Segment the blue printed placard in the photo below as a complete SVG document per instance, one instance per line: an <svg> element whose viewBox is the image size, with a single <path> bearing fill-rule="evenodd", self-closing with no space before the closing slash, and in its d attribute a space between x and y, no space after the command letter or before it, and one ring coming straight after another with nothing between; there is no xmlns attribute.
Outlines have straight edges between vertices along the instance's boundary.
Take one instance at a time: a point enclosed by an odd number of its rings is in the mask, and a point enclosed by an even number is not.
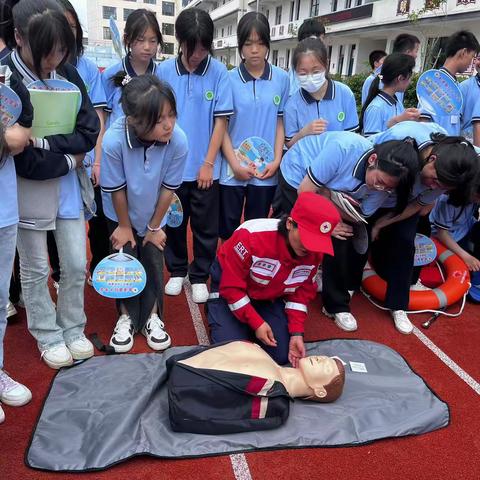
<svg viewBox="0 0 480 480"><path fill-rule="evenodd" d="M414 266L422 266L427 265L434 261L437 255L437 250L434 242L428 237L424 235L420 234L416 234L415 241L415 245Z"/></svg>
<svg viewBox="0 0 480 480"><path fill-rule="evenodd" d="M92 283L95 290L101 295L105 297L118 299L134 297L143 291L145 287L147 279L145 270L141 263L134 257L123 252L119 252L108 256L99 262L92 275Z"/></svg>
<svg viewBox="0 0 480 480"><path fill-rule="evenodd" d="M244 140L238 148L238 152L242 166L247 166L252 163L255 164L257 175L263 174L267 164L271 163L274 158L274 152L272 146L262 138L253 136Z"/></svg>
<svg viewBox="0 0 480 480"><path fill-rule="evenodd" d="M182 224L183 220L183 208L180 200L178 196L174 193L172 201L169 208L167 212L167 226L174 228L178 227Z"/></svg>
<svg viewBox="0 0 480 480"><path fill-rule="evenodd" d="M416 88L417 97L419 101L419 108L433 115L446 116L459 115L462 109L463 99L461 92L456 82L446 73L440 70L428 70L419 77Z"/></svg>
<svg viewBox="0 0 480 480"><path fill-rule="evenodd" d="M21 113L22 109L22 104L20 99L18 95L9 87L5 85L0 83L0 113L2 125L5 127L9 127L15 124L19 117Z"/></svg>
<svg viewBox="0 0 480 480"><path fill-rule="evenodd" d="M111 33L111 37L113 46L115 51L120 58L124 57L123 56L123 47L120 32L113 16L110 16L109 21L109 26Z"/></svg>

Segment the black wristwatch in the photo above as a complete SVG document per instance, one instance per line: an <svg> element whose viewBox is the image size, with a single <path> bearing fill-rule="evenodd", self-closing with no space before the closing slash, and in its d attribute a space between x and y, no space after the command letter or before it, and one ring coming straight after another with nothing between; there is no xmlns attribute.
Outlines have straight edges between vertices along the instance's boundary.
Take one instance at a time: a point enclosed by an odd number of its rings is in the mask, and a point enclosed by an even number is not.
<svg viewBox="0 0 480 480"><path fill-rule="evenodd" d="M293 332L295 333L291 333L290 336L299 336L304 337L304 333L302 332Z"/></svg>

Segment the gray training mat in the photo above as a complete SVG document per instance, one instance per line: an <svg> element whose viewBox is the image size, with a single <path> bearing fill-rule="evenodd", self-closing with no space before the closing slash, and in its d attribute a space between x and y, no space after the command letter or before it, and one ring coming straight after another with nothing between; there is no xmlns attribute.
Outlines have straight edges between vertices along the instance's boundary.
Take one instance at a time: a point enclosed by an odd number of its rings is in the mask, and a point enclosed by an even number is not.
<svg viewBox="0 0 480 480"><path fill-rule="evenodd" d="M178 433L171 431L169 422L166 377L166 360L171 356L185 351L193 347L174 347L161 354L131 354L95 357L77 366L59 371L53 382L39 419L26 456L27 465L34 468L57 471L81 471L105 468L136 455L147 454L163 458L182 458L270 449L333 446L352 446L384 438L421 434L447 426L449 422L449 409L411 369L400 355L388 347L374 342L358 340L330 340L306 344L309 355L339 356L346 364L346 380L343 395L335 403L323 404L296 400L291 406L290 415L286 423L278 429L218 436ZM358 362L353 368L361 371L353 371L350 362Z"/></svg>

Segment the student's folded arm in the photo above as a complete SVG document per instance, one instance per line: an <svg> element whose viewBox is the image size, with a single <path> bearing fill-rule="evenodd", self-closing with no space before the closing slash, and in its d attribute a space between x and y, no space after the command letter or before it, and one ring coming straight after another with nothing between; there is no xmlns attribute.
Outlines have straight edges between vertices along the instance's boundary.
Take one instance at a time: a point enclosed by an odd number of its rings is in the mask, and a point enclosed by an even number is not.
<svg viewBox="0 0 480 480"><path fill-rule="evenodd" d="M71 170L76 168L76 162L73 156L28 146L22 153L14 156L14 160L17 174L24 178L35 180L44 180L61 177L65 175Z"/></svg>

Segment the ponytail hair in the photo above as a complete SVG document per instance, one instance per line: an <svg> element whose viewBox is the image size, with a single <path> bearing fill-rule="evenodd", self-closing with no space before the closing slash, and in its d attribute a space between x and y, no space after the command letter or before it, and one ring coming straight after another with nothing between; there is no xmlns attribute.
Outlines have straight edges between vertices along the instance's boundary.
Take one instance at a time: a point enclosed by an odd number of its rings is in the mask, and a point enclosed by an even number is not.
<svg viewBox="0 0 480 480"><path fill-rule="evenodd" d="M176 103L174 94L171 88L167 83L160 80L155 75L147 74L132 78L123 88L120 100L125 116L128 117L136 133L140 137L149 133L155 126L163 111L165 104L169 103L173 112L177 117Z"/></svg>
<svg viewBox="0 0 480 480"><path fill-rule="evenodd" d="M394 83L400 75L406 78L408 78L412 76L415 65L415 59L409 55L401 53L392 53L386 57L383 63L380 75L377 75L370 86L369 92L361 111L359 123L359 132L363 130L365 112L369 105L378 94L380 91L379 85L381 80L386 87L388 87Z"/></svg>
<svg viewBox="0 0 480 480"><path fill-rule="evenodd" d="M440 134L431 134L431 138L436 142L433 147L430 154L436 156L434 166L438 180L442 184L452 189L449 193L449 202L456 207L470 203L478 180L479 168L479 158L475 149L471 143L462 136L448 136Z"/></svg>
<svg viewBox="0 0 480 480"><path fill-rule="evenodd" d="M395 213L400 213L406 208L416 177L420 170L421 166L417 142L412 137L407 137L403 140L391 140L374 146L374 150L377 155L377 168L390 176L398 178L399 182L395 190L397 199L395 209Z"/></svg>

